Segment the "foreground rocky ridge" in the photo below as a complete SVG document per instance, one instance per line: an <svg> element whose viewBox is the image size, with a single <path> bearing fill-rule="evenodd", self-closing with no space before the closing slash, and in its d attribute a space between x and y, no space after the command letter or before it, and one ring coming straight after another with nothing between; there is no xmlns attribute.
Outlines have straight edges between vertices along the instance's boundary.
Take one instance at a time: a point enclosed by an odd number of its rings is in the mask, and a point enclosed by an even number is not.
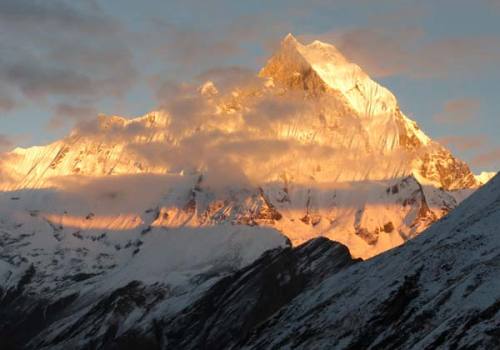
<svg viewBox="0 0 500 350"><path fill-rule="evenodd" d="M500 177L496 176L490 183L469 198L453 212L421 235L403 246L334 274L315 287L308 290L255 329L253 334L235 348L270 349L292 348L379 349L407 349L411 348L428 349L442 348L465 349L490 349L500 347L500 283L497 277L500 271L500 232L497 224L500 219Z"/></svg>
<svg viewBox="0 0 500 350"><path fill-rule="evenodd" d="M271 316L287 305L298 295L314 288L328 276L348 267L359 260L353 260L345 246L324 238L316 238L296 248L269 252L250 266L220 281L198 300L180 313L164 320L159 331L168 347L183 349L205 349L227 348L240 345L257 328Z"/></svg>

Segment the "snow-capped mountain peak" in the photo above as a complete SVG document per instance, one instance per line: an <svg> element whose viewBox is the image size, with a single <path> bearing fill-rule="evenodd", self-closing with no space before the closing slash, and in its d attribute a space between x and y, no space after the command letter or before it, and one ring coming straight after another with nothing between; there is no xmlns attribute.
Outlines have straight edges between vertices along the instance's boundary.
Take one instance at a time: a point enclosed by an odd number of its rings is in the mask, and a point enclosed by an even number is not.
<svg viewBox="0 0 500 350"><path fill-rule="evenodd" d="M374 81L357 65L349 61L332 45L316 40L307 45L301 44L292 34L288 34L283 40L281 45L281 49L278 55L291 55L292 50L298 53L303 60L319 77L327 86L341 92L346 98L354 109L363 116L368 117L375 117L381 114L392 113L399 109L395 96L388 90ZM277 56L274 56L266 67L262 70L261 75L274 77L272 66L272 62Z"/></svg>
<svg viewBox="0 0 500 350"><path fill-rule="evenodd" d="M429 139L421 129L400 110L393 94L373 80L357 65L348 61L334 46L317 41L306 46L289 34L260 72L260 79L238 82L229 89L215 77L189 90L184 86L172 92L163 108L134 119L128 119L117 116L101 116L96 120L79 126L67 137L48 145L15 150L0 158L0 187L9 198L16 191L35 190L41 192L56 190L64 197L69 190L73 203L100 203L98 188L107 181L125 186L114 188L110 203L118 212L121 207L128 215L110 216L106 208L88 208L96 217L91 221L104 228L133 228L138 231L149 227L210 226L228 223L267 226L277 229L297 244L317 236L326 236L347 245L355 257L368 257L403 243L452 209L480 184L466 164L453 156L449 150ZM146 191L148 208L134 207L134 213L120 201L129 190L129 178L139 178L134 186L148 186L149 175L165 179L165 185L152 192ZM65 200L42 217L58 226L88 228L87 214L71 212ZM158 217L153 219L142 212L157 207ZM38 203L24 193L19 203ZM46 211L31 205L24 209Z"/></svg>
<svg viewBox="0 0 500 350"><path fill-rule="evenodd" d="M290 32L282 39L281 45L298 45L299 43L295 36Z"/></svg>
<svg viewBox="0 0 500 350"><path fill-rule="evenodd" d="M475 175L476 180L481 184L483 185L485 184L493 178L497 173L498 172L492 172L484 171L477 175Z"/></svg>
<svg viewBox="0 0 500 350"><path fill-rule="evenodd" d="M358 141L364 143L370 150L387 154L402 149L407 151L428 154L422 159L413 161L405 172L416 176L419 180L431 185L451 189L457 189L478 186L477 182L468 168L464 163L452 157L449 151L429 138L415 122L406 117L400 109L395 97L389 90L373 80L356 64L348 61L334 46L317 40L307 45L302 44L289 33L282 42L279 50L268 61L265 67L260 71L260 75L287 89L304 91L309 95L325 97L329 96L340 102L346 110L346 114L356 115L357 120L362 124L363 133L356 132L349 141L351 149ZM365 135L363 141L355 140L361 134ZM457 169L460 175L454 178ZM455 170L445 170L453 167Z"/></svg>

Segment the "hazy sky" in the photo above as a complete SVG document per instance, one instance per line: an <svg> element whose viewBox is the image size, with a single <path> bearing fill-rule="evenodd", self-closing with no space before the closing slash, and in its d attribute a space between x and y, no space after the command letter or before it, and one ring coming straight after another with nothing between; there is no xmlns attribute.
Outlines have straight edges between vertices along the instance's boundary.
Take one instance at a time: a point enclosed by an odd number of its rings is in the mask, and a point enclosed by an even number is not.
<svg viewBox="0 0 500 350"><path fill-rule="evenodd" d="M165 81L191 81L207 70L231 66L244 67L257 72L283 36L292 31L304 43L315 38L332 43L396 95L404 112L419 123L426 133L448 145L475 170L500 170L500 0L432 0L427 1L363 0L279 0L243 1L216 0L142 1L130 0L100 1L0 0L0 150L15 146L45 143L65 135L76 121L102 113L134 116L143 114L157 107L157 89Z"/></svg>

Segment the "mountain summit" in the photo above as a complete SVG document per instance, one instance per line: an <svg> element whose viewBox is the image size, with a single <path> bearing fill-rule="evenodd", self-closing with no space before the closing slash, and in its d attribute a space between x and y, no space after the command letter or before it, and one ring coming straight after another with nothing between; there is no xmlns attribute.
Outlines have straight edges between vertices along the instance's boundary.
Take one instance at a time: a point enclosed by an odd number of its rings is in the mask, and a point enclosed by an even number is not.
<svg viewBox="0 0 500 350"><path fill-rule="evenodd" d="M171 89L162 108L137 119L101 116L94 121L80 125L67 137L48 145L15 150L3 156L1 161L0 186L8 197L17 198L18 209L40 212L39 218L53 225L62 241L78 229L83 236L90 229L137 232L184 227L202 227L226 224L269 227L278 230L296 244L318 236L325 236L347 245L354 256L366 258L405 242L451 210L466 196L480 185L465 163L455 157L445 148L425 135L416 124L404 115L392 93L374 81L357 65L348 61L334 46L317 41L304 46L290 34L283 39L279 49L269 60L257 77L240 77L230 71L216 75L196 86ZM58 199L46 207L44 200L56 195ZM131 186L145 189L130 197ZM152 175L159 187L151 189Z"/></svg>
<svg viewBox="0 0 500 350"><path fill-rule="evenodd" d="M421 182L431 183L435 186L451 190L473 187L478 184L466 164L456 159L445 149L422 132L416 123L408 119L401 111L394 95L388 90L374 81L357 65L348 61L334 46L316 40L308 45L303 45L289 33L283 40L280 48L261 71L259 75L269 78L279 85L289 89L302 89L313 95L320 96L333 96L347 108L346 114L353 114L363 130L350 132L352 139L349 139L350 146L360 143L371 151L387 153L397 150L419 153L414 159L410 160L411 167L401 171L417 176Z"/></svg>

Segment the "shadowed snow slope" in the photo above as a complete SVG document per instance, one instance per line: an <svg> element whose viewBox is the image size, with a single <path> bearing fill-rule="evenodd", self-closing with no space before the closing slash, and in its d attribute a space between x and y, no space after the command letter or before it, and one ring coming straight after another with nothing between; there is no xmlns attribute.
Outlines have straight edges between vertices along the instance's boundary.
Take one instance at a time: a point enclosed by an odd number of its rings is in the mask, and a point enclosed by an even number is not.
<svg viewBox="0 0 500 350"><path fill-rule="evenodd" d="M271 229L231 225L201 228L180 227L165 231L153 227L144 229L142 234L136 234L134 230L122 230L110 231L73 229L72 234L39 219L33 211L33 217L25 218L16 217L20 221L0 222L0 331L1 349L35 348L40 349L46 343L48 348L77 349L86 344L91 347L119 335L131 328L137 329L143 322L149 327L158 315L167 315L186 307L203 291L219 279L251 263L266 250L289 245L286 237Z"/></svg>
<svg viewBox="0 0 500 350"><path fill-rule="evenodd" d="M491 349L500 347L500 231L500 176L496 177L465 201L452 213L413 240L402 246L370 260L356 264L339 272L335 271L320 284L302 293L289 304L256 328L252 334L234 345L235 348L270 349L296 348L305 349L404 349L408 348L421 349L452 348L457 349Z"/></svg>

